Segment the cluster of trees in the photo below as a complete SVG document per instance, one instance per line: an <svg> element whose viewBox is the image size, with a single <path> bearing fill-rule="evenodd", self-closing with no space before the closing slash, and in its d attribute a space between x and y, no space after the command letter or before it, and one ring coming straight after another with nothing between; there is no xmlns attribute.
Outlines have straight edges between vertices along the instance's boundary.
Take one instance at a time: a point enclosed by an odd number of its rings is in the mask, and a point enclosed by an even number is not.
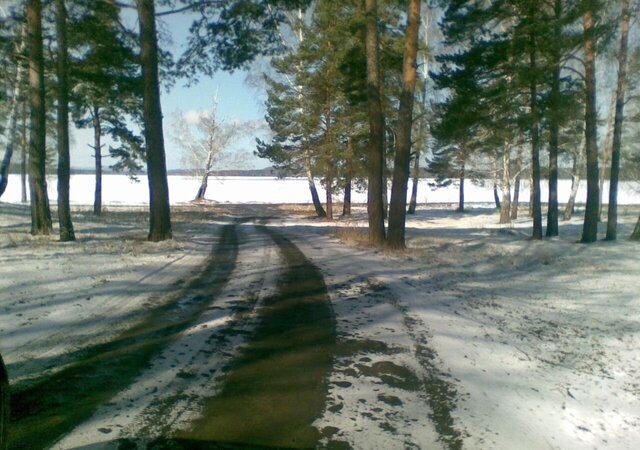
<svg viewBox="0 0 640 450"><path fill-rule="evenodd" d="M45 3L40 0L16 0L4 8L0 33L0 56L6 69L1 76L0 109L6 113L6 124L2 130L6 146L0 173L0 196L6 187L9 166L21 127L23 154L23 181L28 173L33 235L51 234L52 223L45 173L51 152L47 152L47 138L54 137L57 144L58 208L60 240L74 240L74 234L69 205L69 117L80 127L93 127L96 174L95 213L101 212L101 185L103 137L107 134L118 146L108 148L111 154L119 158L116 169L140 169L142 161L146 162L150 197L150 216L149 241L159 241L172 237L160 94L160 79L210 74L219 69L233 70L242 67L259 55L275 53L280 46L277 29L285 19L284 11L307 6L306 0L246 0L214 1L183 0L169 1L141 0L122 1L104 0L57 0ZM190 12L194 19L187 49L176 61L158 46L157 17ZM132 29L126 25L126 17L137 19L138 29ZM142 136L136 135L136 124L142 129ZM156 12L156 2L166 10Z"/></svg>
<svg viewBox="0 0 640 450"><path fill-rule="evenodd" d="M511 220L511 205L517 209L517 200L511 200L511 185L516 184L514 196L518 195L519 177L527 167L531 177L531 212L533 219L533 237L539 239L543 237L543 226L540 189L542 173L546 171L549 189L546 236L558 235L558 175L560 158L567 156L574 159L574 184L577 189L577 176L585 159L588 190L582 242L595 242L602 203L601 193L605 175L610 175L610 189L606 239L616 239L617 219L617 192L623 149L632 154L633 145L623 146L623 123L628 86L638 82L628 79L630 22L638 11L638 2L631 0L598 0L537 2L527 0L489 1L449 1L442 20L442 29L448 51L438 56L440 70L434 77L437 87L448 90L449 100L440 106L439 119L433 131L439 143L434 164L457 172L463 180L466 166L475 158L494 162L494 177L502 187L501 222ZM608 86L612 92L607 138L602 149L599 134L598 100L602 100ZM565 216L570 216L575 198L575 188ZM631 55L631 61L638 58L637 45ZM607 65L607 70L596 71L597 64ZM529 148L529 158L524 158L523 146ZM549 162L547 168L540 165L543 157ZM610 61L612 53L617 59L617 65ZM633 127L631 122L627 128L629 138Z"/></svg>
<svg viewBox="0 0 640 450"><path fill-rule="evenodd" d="M604 178L610 178L606 239L616 239L618 182L622 168L629 174L638 166L633 160L638 104L634 95L638 82L637 75L626 66L638 64L639 52L631 26L639 8L636 0L611 0L551 1L517 0L414 2L386 0L337 2L317 0L310 9L289 14L279 33L287 52L272 60L272 73L265 76L268 91L267 120L274 137L268 142L259 142L256 154L269 159L278 167L306 174L318 216L332 215L332 195L339 190L344 191L344 214L349 213L349 196L352 182L369 187L370 244L401 248L404 244L405 210L415 211L415 182L411 200L407 206L407 188L411 157L417 175L421 156L428 154L429 169L441 183L460 182L460 210L464 210L464 182L468 178L492 182L503 223L517 218L521 179L528 175L531 189L530 210L533 220L533 238L557 236L559 227L558 180L560 168L573 160L573 190L564 218L572 214L580 174L586 166L588 191L582 242L596 241ZM598 103L610 90L612 97L606 125L598 118ZM541 182L548 179L549 193L545 234L543 228ZM313 184L314 175L321 176L327 195L325 212ZM386 202L387 177L393 177L390 202ZM598 128L608 128L604 145L598 138ZM624 121L625 105L632 110L632 119ZM388 210L388 231L383 227Z"/></svg>
<svg viewBox="0 0 640 450"><path fill-rule="evenodd" d="M335 2L321 0L313 3L309 9L290 12L278 33L286 51L271 60L272 73L265 75L268 96L266 119L274 135L269 142L258 141L257 155L269 159L276 167L307 175L311 194L318 216L333 218L333 195L341 190L344 194L343 214L350 214L350 195L353 184L360 186L366 185L369 193L370 244L404 248L404 233L411 152L415 161L420 161L415 151L420 145L411 146L415 140L424 141L425 111L428 106L422 88L426 80L423 76L419 86L418 67L427 65L429 57L420 37L420 21L426 11L420 1L349 1ZM313 178L320 174L326 193L326 210L321 204ZM387 178L393 176L391 199L386 199ZM386 162L389 158L394 160L392 175ZM387 234L384 219L388 208L389 228ZM414 105L418 105L420 114L414 115ZM415 130L415 123L424 124Z"/></svg>
<svg viewBox="0 0 640 450"><path fill-rule="evenodd" d="M637 0L444 0L423 2L416 0L134 0L55 0L42 11L42 0L16 0L0 34L0 55L5 65L0 103L7 116L2 130L7 148L0 172L0 196L14 147L22 141L24 173L28 166L33 234L48 234L52 228L46 189L47 135L57 141L58 205L61 240L74 239L68 203L69 177L68 117L78 126L93 127L96 170L95 212L101 213L100 179L103 135L118 144L109 148L120 169L140 169L146 161L150 196L150 241L172 237L159 81L212 75L215 71L245 68L258 56L267 56L271 66L264 78L267 89L267 120L273 138L258 142L256 154L270 160L279 168L306 175L317 215L332 218L334 194L344 193L344 214L349 214L352 186L368 188L369 237L371 245L404 248L406 214L415 211L420 162L428 155L429 168L441 182L460 181L460 209L464 209L464 181L469 178L492 180L503 223L517 217L521 178L530 176L533 238L543 238L541 184L544 177L549 184L546 236L558 235L558 174L563 162L573 160L574 196L581 170L586 167L588 192L582 242L596 241L604 178L610 178L606 239L617 238L617 189L621 170L637 171L638 159L633 154L639 111L636 93L639 58L633 26L639 7ZM158 47L157 18L186 12L193 18L186 51L176 58ZM608 122L601 124L598 106L609 89L612 93ZM212 162L216 144L205 140L198 146ZM319 176L327 194L325 208L319 198L314 182ZM199 126L221 131L214 115ZM136 17L139 30L128 28L126 18ZM409 201L407 196L412 161L414 182ZM608 128L603 147L598 129ZM617 70L598 71L605 64ZM564 214L572 213L573 199ZM390 179L392 196L386 199ZM207 162L202 175L211 170Z"/></svg>

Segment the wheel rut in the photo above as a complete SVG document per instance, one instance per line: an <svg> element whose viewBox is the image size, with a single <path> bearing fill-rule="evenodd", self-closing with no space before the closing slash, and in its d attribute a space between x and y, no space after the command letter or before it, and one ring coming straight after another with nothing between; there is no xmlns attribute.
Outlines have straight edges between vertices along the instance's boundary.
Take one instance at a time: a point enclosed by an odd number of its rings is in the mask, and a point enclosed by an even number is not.
<svg viewBox="0 0 640 450"><path fill-rule="evenodd" d="M194 422L191 430L180 433L173 439L153 448L213 448L217 445L263 448L312 448L317 446L320 436L318 430L311 424L322 414L328 390L328 377L332 369L336 340L336 324L326 287L321 273L290 240L275 230L260 225L259 230L269 235L277 245L286 266L277 283L276 293L266 299L258 312L259 322L247 344L232 363L220 393L207 401L202 418Z"/></svg>
<svg viewBox="0 0 640 450"><path fill-rule="evenodd" d="M171 295L170 299L150 312L145 318L112 341L96 345L83 351L76 362L53 375L45 376L26 387L19 387L12 392L11 403L12 417L9 436L9 448L25 450L46 448L51 445L60 437L91 416L101 404L107 403L114 395L128 386L150 363L155 356L194 322L209 305L211 296L215 296L227 282L235 266L238 250L238 243L235 224L222 227L220 238L200 274L187 285L186 290L176 288L176 293Z"/></svg>

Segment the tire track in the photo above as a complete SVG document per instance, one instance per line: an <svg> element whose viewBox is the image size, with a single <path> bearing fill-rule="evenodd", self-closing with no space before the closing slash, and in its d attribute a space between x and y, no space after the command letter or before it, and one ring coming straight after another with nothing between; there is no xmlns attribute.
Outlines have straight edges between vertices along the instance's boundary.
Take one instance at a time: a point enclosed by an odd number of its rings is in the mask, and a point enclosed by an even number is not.
<svg viewBox="0 0 640 450"><path fill-rule="evenodd" d="M236 264L238 242L234 224L223 227L218 245L213 248L212 253L200 275L188 284L186 290L190 295L177 295L170 301L151 311L147 317L110 342L92 346L82 353L81 359L53 375L46 376L31 385L13 392L11 400L12 418L9 439L9 448L23 450L44 448L93 414L99 405L106 402L133 381L158 353L196 320L208 306L210 298L220 291L228 280Z"/></svg>
<svg viewBox="0 0 640 450"><path fill-rule="evenodd" d="M275 245L268 237L256 232L251 226L237 227L239 240L236 266L225 286L211 301L210 305L196 321L158 355L154 359L150 367L141 374L134 382L105 405L90 419L76 429L53 447L57 449L75 448L81 445L104 448L120 447L145 448L150 440L161 441L179 429L188 428L191 422L201 414L204 400L215 395L219 390L220 380L228 369L230 362L256 326L257 320L256 310L266 297L273 294L276 278L281 266Z"/></svg>
<svg viewBox="0 0 640 450"><path fill-rule="evenodd" d="M273 239L286 263L286 270L278 281L277 293L264 301L264 305L258 312L260 321L247 345L233 361L220 393L206 402L203 418L193 422L191 430L179 433L176 438L155 448L195 448L196 443L204 441L213 446L217 443L239 447L255 446L266 447L309 448L318 446L320 435L312 423L322 414L328 390L328 377L332 369L335 350L336 330L335 320L324 281L320 272L291 241L275 230L265 227L257 227Z"/></svg>

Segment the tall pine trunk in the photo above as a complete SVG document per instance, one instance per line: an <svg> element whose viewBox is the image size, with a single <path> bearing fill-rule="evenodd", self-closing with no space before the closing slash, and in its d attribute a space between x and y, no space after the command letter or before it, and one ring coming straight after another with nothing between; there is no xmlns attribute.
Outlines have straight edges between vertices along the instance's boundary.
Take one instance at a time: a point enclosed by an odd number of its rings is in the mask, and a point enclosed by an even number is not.
<svg viewBox="0 0 640 450"><path fill-rule="evenodd" d="M329 169L325 177L325 192L326 204L327 220L334 220L333 213L333 176L332 171L333 170Z"/></svg>
<svg viewBox="0 0 640 450"><path fill-rule="evenodd" d="M640 241L640 216L639 216L634 229L630 237L631 240L635 240Z"/></svg>
<svg viewBox="0 0 640 450"><path fill-rule="evenodd" d="M345 182L343 202L343 209L342 216L346 217L351 215L351 209L352 203L351 199L352 187L352 182L351 175L347 175Z"/></svg>
<svg viewBox="0 0 640 450"><path fill-rule="evenodd" d="M574 157L572 167L572 178L570 195L564 210L563 220L567 221L571 219L575 211L575 203L580 181L580 168L583 166L585 158L585 138L583 135L582 141L579 147L578 152Z"/></svg>
<svg viewBox="0 0 640 450"><path fill-rule="evenodd" d="M353 139L350 135L347 140L346 171L344 187L343 206L342 216L350 216L351 214L352 175L353 171L352 166L352 161L354 156L353 145Z"/></svg>
<svg viewBox="0 0 640 450"><path fill-rule="evenodd" d="M394 163L394 172L392 184L387 241L387 246L392 249L405 249L407 193L410 166L412 139L413 113L415 90L417 75L417 58L421 0L410 0L408 5L407 14L408 20L405 35L403 65L403 85L400 100L398 119L398 133Z"/></svg>
<svg viewBox="0 0 640 450"><path fill-rule="evenodd" d="M0 450L6 450L8 446L8 429L10 418L10 391L8 373L1 355L0 358Z"/></svg>
<svg viewBox="0 0 640 450"><path fill-rule="evenodd" d="M607 122L607 129L604 147L602 152L601 165L599 168L599 188L600 194L604 192L604 184L606 179L608 166L612 151L612 145L614 130L614 125L616 109L617 90L612 91L610 107ZM599 220L602 220L602 210L604 198L602 194L601 194L599 200Z"/></svg>
<svg viewBox="0 0 640 450"><path fill-rule="evenodd" d="M584 41L585 78L585 128L587 171L587 196L584 221L581 242L589 243L597 241L599 203L598 166L597 131L596 81L595 54L595 35L594 13L591 6L583 13Z"/></svg>
<svg viewBox="0 0 640 450"><path fill-rule="evenodd" d="M408 214L415 214L417 207L417 201L418 189L420 170L420 150L416 148L413 170L413 174L411 194L409 203Z"/></svg>
<svg viewBox="0 0 640 450"><path fill-rule="evenodd" d="M533 219L533 226L532 239L542 239L542 222L541 199L540 182L541 184L540 157L540 147L539 143L540 139L539 125L540 123L537 94L538 83L537 76L537 44L535 31L531 29L529 39L530 43L529 54L530 84L529 88L530 92L530 109L531 145L532 165L531 208ZM532 24L537 20L535 9L537 6L532 3L530 14L530 19Z"/></svg>
<svg viewBox="0 0 640 450"><path fill-rule="evenodd" d="M615 240L617 236L617 200L620 166L620 161L622 134L622 127L624 116L624 109L628 46L629 22L629 0L622 0L621 39L619 57L619 64L616 97L615 115L610 178L608 214L606 240Z"/></svg>
<svg viewBox="0 0 640 450"><path fill-rule="evenodd" d="M45 172L46 156L45 90L44 75L43 41L42 36L42 9L41 0L29 0L27 4L27 27L29 47L29 92L30 114L30 130L29 159L28 163L31 210L31 234L36 235L49 235L52 230L52 225Z"/></svg>
<svg viewBox="0 0 640 450"><path fill-rule="evenodd" d="M94 206L93 210L95 215L102 215L102 149L101 137L102 135L101 124L100 107L95 106L92 113L93 115L92 119L94 130L94 142L93 146L94 150L95 184L94 189Z"/></svg>
<svg viewBox="0 0 640 450"><path fill-rule="evenodd" d="M503 154L503 177L501 186L502 192L502 200L500 210L500 216L499 223L504 224L511 222L511 184L510 186L511 178L510 167L511 163L510 152L510 147L506 144Z"/></svg>
<svg viewBox="0 0 640 450"><path fill-rule="evenodd" d="M464 157L461 157L460 160L459 184L458 208L457 209L458 212L464 212L465 208L465 179L466 175L465 170L465 166L466 162Z"/></svg>
<svg viewBox="0 0 640 450"><path fill-rule="evenodd" d="M69 114L67 35L67 14L64 0L55 0L56 16L57 58L57 72L58 82L57 115L58 163L58 199L57 197L60 242L74 241L75 237L70 209L70 166L69 143Z"/></svg>
<svg viewBox="0 0 640 450"><path fill-rule="evenodd" d="M158 242L172 237L169 196L166 167L158 71L158 52L154 0L137 0L137 7L140 30L140 52L143 84L143 110L144 131L146 146L147 172L149 187L150 226L148 237L149 241Z"/></svg>
<svg viewBox="0 0 640 450"><path fill-rule="evenodd" d="M558 162L559 142L561 111L560 83L561 79L561 56L559 46L561 41L562 33L562 25L560 22L562 14L562 0L555 0L554 5L554 41L552 44L552 70L551 103L549 114L550 129L549 132L549 160L548 203L546 237L551 237L558 236L559 232L559 228L558 219L559 215L558 196Z"/></svg>
<svg viewBox="0 0 640 450"><path fill-rule="evenodd" d="M22 121L21 140L21 161L20 165L21 183L21 202L26 204L27 200L27 155L28 151L27 128L27 120L26 101L23 101Z"/></svg>
<svg viewBox="0 0 640 450"><path fill-rule="evenodd" d="M520 192L521 184L521 176L522 168L523 150L524 138L521 138L518 147L514 170L516 174L514 181L513 198L511 208L511 213L510 217L512 221L518 219L518 213Z"/></svg>
<svg viewBox="0 0 640 450"><path fill-rule="evenodd" d="M19 100L24 70L24 67L20 58L24 51L26 36L26 29L22 26L21 33L21 40L17 50L19 57L17 60L16 77L14 81L15 84L8 114L6 130L8 130L6 148L0 167L0 198L4 193L8 183L8 174L17 138L18 120L18 112Z"/></svg>
<svg viewBox="0 0 640 450"><path fill-rule="evenodd" d="M366 52L368 112L370 130L368 146L368 200L367 204L369 227L369 244L373 246L383 246L385 239L385 232L383 198L384 136L384 121L381 96L382 88L379 60L378 23L377 0L365 0L366 30L365 46Z"/></svg>

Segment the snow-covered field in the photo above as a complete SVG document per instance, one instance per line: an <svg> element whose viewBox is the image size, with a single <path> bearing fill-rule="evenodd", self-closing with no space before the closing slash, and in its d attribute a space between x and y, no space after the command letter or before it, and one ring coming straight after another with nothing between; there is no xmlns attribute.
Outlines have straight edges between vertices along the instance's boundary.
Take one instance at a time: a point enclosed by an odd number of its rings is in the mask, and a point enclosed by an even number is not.
<svg viewBox="0 0 640 450"><path fill-rule="evenodd" d="M266 177L215 177L210 177L206 198L215 202L228 203L255 203L259 204L304 203L311 203L307 180L302 178L291 178L281 179ZM146 176L139 176L136 181L124 175L109 174L103 177L103 203L114 205L138 205L148 203L148 184ZM419 185L419 203L454 203L458 201L458 189L455 183L447 187L435 189L430 186L432 179L421 179ZM199 179L185 176L168 176L171 204L185 203L193 200L199 186ZM78 205L88 205L93 203L94 187L94 175L80 174L71 176L71 203ZM465 194L467 202L488 203L493 201L492 187L489 182L481 186L468 181L465 184ZM622 182L619 191L619 204L640 204L640 183ZM21 196L19 176L10 174L7 190L1 200L5 202L18 203ZM567 202L570 190L570 180L559 180L559 202ZM57 197L57 176L47 176L49 198L53 202ZM366 203L366 192L353 191L352 198L353 203ZM583 202L586 197L586 183L581 181L577 197L577 203ZM525 181L519 198L525 200L529 198L529 191ZM543 201L549 196L544 183L541 187ZM320 183L316 183L321 199L324 199L324 191ZM604 184L604 201L608 200L608 184Z"/></svg>
<svg viewBox="0 0 640 450"><path fill-rule="evenodd" d="M84 206L75 209L78 243L58 243L55 238L30 238L28 208L0 202L0 351L7 362L13 385L61 369L86 347L112 338L138 320L152 304L192 275L206 258L223 224L238 216L269 216L271 225L287 235L323 273L336 317L341 350L336 356L325 411L315 424L329 442L341 441L357 449L453 448L480 449L636 449L640 438L640 294L638 279L640 244L627 240L640 211L637 206L621 207L619 241L577 245L581 230L581 209L572 221L561 223L561 237L539 242L529 240L531 222L525 217L508 226L498 225L495 209L477 204L461 215L444 206L430 205L408 220L408 252L390 255L354 245L367 219L359 207L351 219L325 223L312 218L310 207L281 207L277 205L203 205L177 208L174 217L175 240L158 244L147 243L145 208L113 208L104 218L96 219ZM148 428L149 438L155 436L148 405L181 393L209 395L220 389L218 377L205 385L200 379L176 376L182 366L195 371L204 363L208 369L223 365L238 349L223 347L203 361L194 341L204 327L211 333L230 322L223 303L184 333L184 338L153 362L141 382L122 392L58 444L58 448L72 448L109 441ZM241 227L247 243L240 246L238 267L221 297L236 300L248 292L260 308L260 298L274 288L279 262L272 245L256 253L259 240L249 222ZM271 180L273 188L251 182L250 192L274 199L308 196L305 182ZM235 202L250 203L247 192L224 180ZM175 428L184 427L189 415L184 403L175 413ZM129 187L126 196L108 203L144 203ZM184 192L184 200L172 193L174 202L189 200L193 183ZM483 198L491 192L478 190L471 200ZM91 203L91 191L85 200L76 197L75 203ZM435 201L436 192L427 191L426 196Z"/></svg>

